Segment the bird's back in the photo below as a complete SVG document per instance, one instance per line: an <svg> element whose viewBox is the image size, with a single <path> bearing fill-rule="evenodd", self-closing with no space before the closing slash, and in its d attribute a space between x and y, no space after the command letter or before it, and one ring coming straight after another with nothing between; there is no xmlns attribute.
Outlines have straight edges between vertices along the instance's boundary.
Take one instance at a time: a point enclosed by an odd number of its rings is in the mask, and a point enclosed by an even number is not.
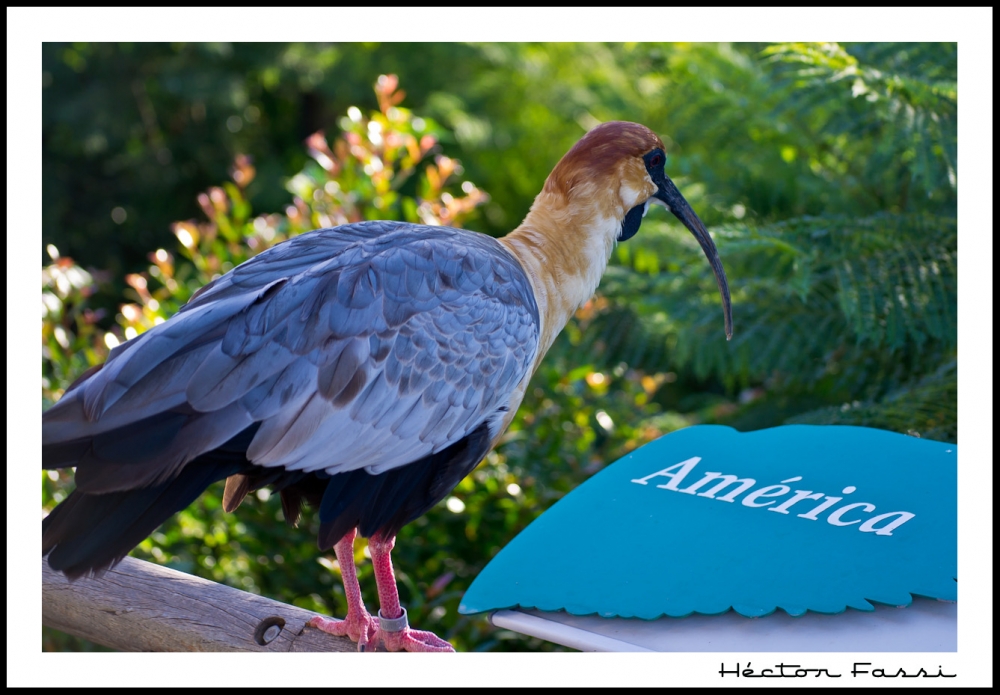
<svg viewBox="0 0 1000 695"><path fill-rule="evenodd" d="M528 375L538 347L538 312L529 282L516 259L492 238L463 230L388 222L369 222L310 232L268 250L201 289L175 317L115 349L104 366L80 379L43 417L43 467L76 466L77 490L46 521L46 550L75 535L69 512L89 519L117 495L118 515L147 515L132 536L161 516L134 544L216 479L243 474L249 482L321 493L327 515L362 513L344 501L375 494L369 487L381 475L393 476L398 509L421 510L447 480L479 462L496 433L516 386ZM405 487L418 487L426 499L406 501ZM462 458L461 471L447 463ZM340 498L327 492L339 485ZM334 482L315 486L316 478Z"/></svg>

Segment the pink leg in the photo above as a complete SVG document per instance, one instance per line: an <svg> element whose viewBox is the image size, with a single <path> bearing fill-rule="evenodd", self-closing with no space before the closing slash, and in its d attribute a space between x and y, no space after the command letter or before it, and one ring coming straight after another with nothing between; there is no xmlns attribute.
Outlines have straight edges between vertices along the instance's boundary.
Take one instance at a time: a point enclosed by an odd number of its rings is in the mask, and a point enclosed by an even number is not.
<svg viewBox="0 0 1000 695"><path fill-rule="evenodd" d="M377 535L368 540L374 568L380 603L380 617L388 619L400 618L404 614L400 604L390 554L395 542L395 537L385 538ZM436 652L454 652L454 648L449 643L430 632L414 630L407 626L395 631L382 630L379 620L374 620L376 632L371 641L376 644L380 637L387 651Z"/></svg>
<svg viewBox="0 0 1000 695"><path fill-rule="evenodd" d="M348 636L354 641L358 643L359 651L364 651L374 635L377 623L367 611L362 600L354 559L354 543L356 536L356 528L344 536L334 547L335 553L339 564L348 605L347 617L343 620L330 619L320 616L313 617L307 624L330 634L341 636Z"/></svg>

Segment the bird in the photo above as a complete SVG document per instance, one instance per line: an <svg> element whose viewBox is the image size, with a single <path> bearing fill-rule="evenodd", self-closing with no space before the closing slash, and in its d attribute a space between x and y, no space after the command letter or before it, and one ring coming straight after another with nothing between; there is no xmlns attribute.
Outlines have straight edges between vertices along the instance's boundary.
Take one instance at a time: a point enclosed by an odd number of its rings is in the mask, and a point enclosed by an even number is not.
<svg viewBox="0 0 1000 695"><path fill-rule="evenodd" d="M113 566L172 515L188 506L211 484L224 480L223 507L232 513L248 493L267 486L280 495L285 521L296 522L304 502L319 513L318 548L335 550L349 607L344 620L315 615L308 625L356 641L359 650L454 652L450 643L431 632L411 628L398 596L391 556L398 531L442 500L496 445L514 417L533 373L571 316L594 295L616 245L634 237L651 205L663 205L692 232L710 263L721 293L727 341L732 335L731 299L721 259L709 232L665 172L666 150L661 138L642 124L611 120L592 128L557 162L520 225L500 239L468 230L391 221L366 221L303 233L264 251L199 289L175 316L114 348L105 363L86 370L43 415L43 469L75 467L75 489L42 520L42 550L51 568L72 579L98 575ZM374 617L363 604L356 572L354 546L358 535L368 539L380 606Z"/></svg>

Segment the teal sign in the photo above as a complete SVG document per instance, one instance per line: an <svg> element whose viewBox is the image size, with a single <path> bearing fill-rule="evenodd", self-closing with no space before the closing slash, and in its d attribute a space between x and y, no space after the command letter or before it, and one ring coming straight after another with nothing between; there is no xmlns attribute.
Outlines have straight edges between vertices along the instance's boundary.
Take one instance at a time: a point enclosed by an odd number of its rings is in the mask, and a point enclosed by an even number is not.
<svg viewBox="0 0 1000 695"><path fill-rule="evenodd" d="M465 594L459 612L470 613L513 607L561 610L574 614L646 618L724 613L731 608L748 618L766 615L779 608L792 615L842 612L848 607L870 612L874 603L908 606L913 595L957 601L957 446L868 428L795 425L745 433L724 426L697 426L671 433L625 456L584 483L531 524L493 559Z"/></svg>

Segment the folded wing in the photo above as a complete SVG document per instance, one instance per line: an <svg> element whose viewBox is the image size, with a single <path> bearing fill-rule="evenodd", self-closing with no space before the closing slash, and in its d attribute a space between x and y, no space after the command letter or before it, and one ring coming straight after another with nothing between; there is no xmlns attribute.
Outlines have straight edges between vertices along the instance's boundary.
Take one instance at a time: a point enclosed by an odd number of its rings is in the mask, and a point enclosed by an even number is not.
<svg viewBox="0 0 1000 695"><path fill-rule="evenodd" d="M402 223L370 222L307 233L268 250L202 289L175 317L115 349L105 366L73 386L43 417L43 466L77 466L77 486L92 494L163 483L200 455L256 426L245 457L253 464L332 474L361 469L377 474L444 450L483 424L497 428L515 387L528 374L538 347L538 313L529 282L515 259L492 238L467 231Z"/></svg>

